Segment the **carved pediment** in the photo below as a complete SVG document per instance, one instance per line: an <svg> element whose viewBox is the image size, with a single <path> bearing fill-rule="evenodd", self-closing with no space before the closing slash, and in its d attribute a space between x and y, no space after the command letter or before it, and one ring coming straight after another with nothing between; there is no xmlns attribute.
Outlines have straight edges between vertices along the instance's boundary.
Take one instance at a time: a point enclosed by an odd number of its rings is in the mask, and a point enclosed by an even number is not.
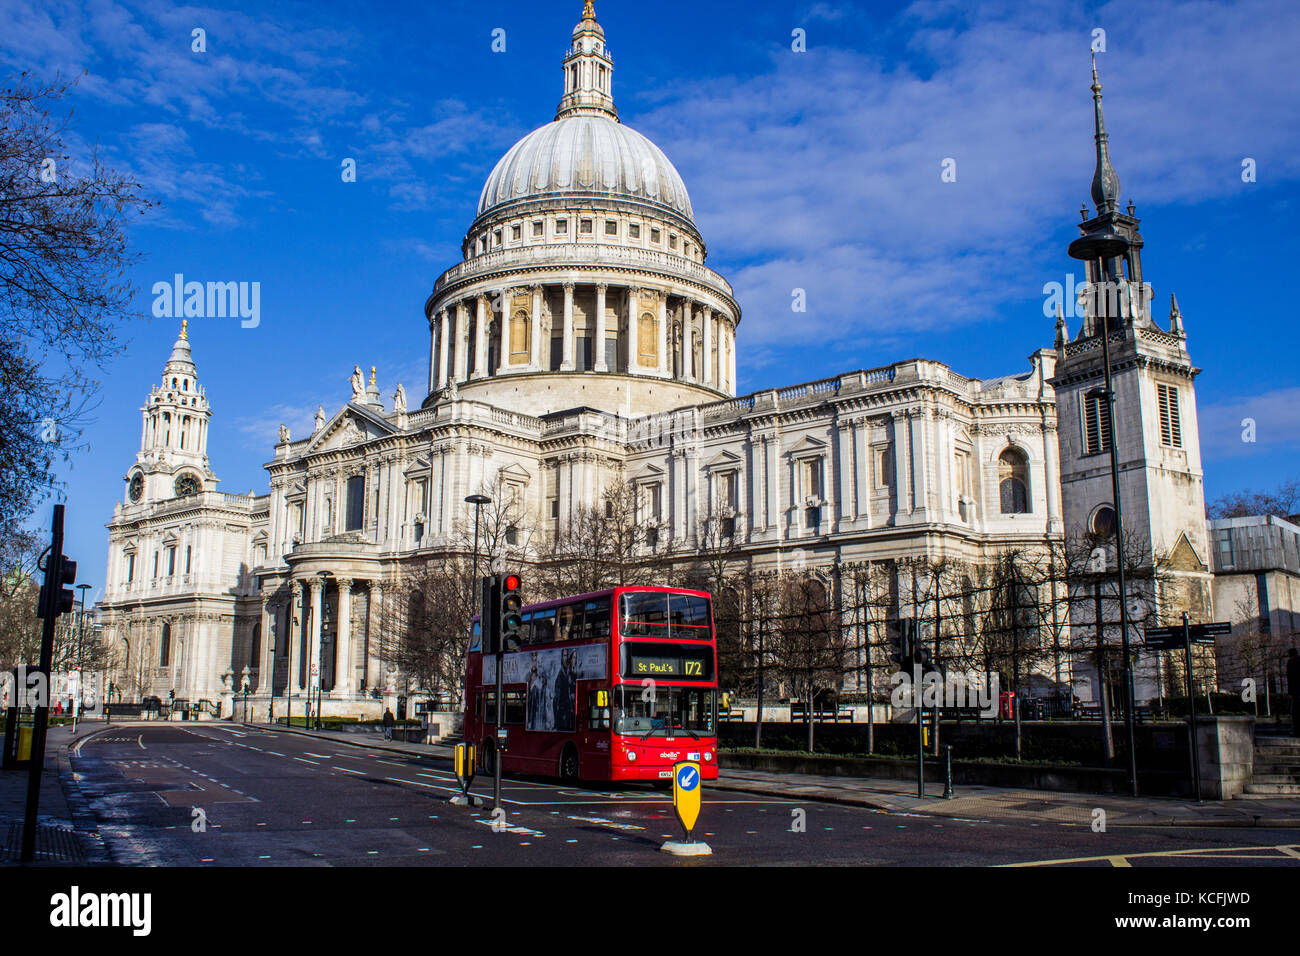
<svg viewBox="0 0 1300 956"><path fill-rule="evenodd" d="M1170 554L1169 563L1172 568L1179 571L1204 572L1208 569L1190 542L1185 533L1181 533Z"/></svg>
<svg viewBox="0 0 1300 956"><path fill-rule="evenodd" d="M332 418L316 433L307 449L308 453L344 448L397 433L395 427L383 416L355 403L350 403Z"/></svg>

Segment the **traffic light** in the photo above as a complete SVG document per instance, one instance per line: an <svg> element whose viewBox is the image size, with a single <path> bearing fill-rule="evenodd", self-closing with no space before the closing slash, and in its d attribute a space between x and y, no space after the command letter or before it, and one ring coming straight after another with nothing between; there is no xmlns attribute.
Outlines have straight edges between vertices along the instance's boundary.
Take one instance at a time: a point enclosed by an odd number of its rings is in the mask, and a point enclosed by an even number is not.
<svg viewBox="0 0 1300 956"><path fill-rule="evenodd" d="M39 596L38 613L41 618L45 619L58 616L72 611L75 605L75 594L71 587L75 582L77 565L75 561L61 555L50 554L45 571L45 578Z"/></svg>
<svg viewBox="0 0 1300 956"><path fill-rule="evenodd" d="M522 606L522 597L519 592L521 581L518 575L509 573L499 576L499 614L498 621L502 649L507 651L518 650L521 645L523 623L521 614Z"/></svg>

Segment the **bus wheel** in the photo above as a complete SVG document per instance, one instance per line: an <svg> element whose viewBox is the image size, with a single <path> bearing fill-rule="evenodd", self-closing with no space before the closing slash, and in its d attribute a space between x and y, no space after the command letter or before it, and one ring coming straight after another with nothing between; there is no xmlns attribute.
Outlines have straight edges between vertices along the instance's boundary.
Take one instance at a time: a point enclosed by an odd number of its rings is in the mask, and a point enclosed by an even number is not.
<svg viewBox="0 0 1300 956"><path fill-rule="evenodd" d="M486 776L494 776L496 771L496 754L495 741L490 739L484 742L482 753L483 770Z"/></svg>
<svg viewBox="0 0 1300 956"><path fill-rule="evenodd" d="M580 767L578 754L576 749L571 743L564 747L560 760L560 778L567 783L576 783L579 778Z"/></svg>

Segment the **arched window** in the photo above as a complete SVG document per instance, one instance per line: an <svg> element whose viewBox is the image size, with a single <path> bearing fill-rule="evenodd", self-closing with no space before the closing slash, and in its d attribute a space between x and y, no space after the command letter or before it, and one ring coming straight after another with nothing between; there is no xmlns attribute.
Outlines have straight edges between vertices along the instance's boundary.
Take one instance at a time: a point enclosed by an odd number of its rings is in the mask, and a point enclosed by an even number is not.
<svg viewBox="0 0 1300 956"><path fill-rule="evenodd" d="M169 666L171 634L170 623L163 623L161 632L159 666L164 667Z"/></svg>
<svg viewBox="0 0 1300 956"><path fill-rule="evenodd" d="M1030 512L1028 491L1029 485L1027 460L1024 454L1015 448L1008 448L1000 455L998 472L1000 500L1000 510L1002 514L1021 514Z"/></svg>
<svg viewBox="0 0 1300 956"><path fill-rule="evenodd" d="M261 647L261 622L256 622L253 627L250 644L249 661L250 668L258 668L259 662Z"/></svg>

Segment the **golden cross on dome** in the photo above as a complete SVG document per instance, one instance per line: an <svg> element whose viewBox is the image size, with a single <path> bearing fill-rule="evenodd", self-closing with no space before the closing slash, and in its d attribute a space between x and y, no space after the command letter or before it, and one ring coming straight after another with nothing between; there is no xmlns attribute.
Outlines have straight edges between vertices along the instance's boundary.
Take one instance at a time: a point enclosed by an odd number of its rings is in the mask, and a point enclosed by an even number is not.
<svg viewBox="0 0 1300 956"><path fill-rule="evenodd" d="M180 334L180 339L187 339L187 319L183 319L182 324L182 328Z"/></svg>
<svg viewBox="0 0 1300 956"><path fill-rule="evenodd" d="M370 380L369 385L376 385L376 367L372 365L370 372Z"/></svg>

